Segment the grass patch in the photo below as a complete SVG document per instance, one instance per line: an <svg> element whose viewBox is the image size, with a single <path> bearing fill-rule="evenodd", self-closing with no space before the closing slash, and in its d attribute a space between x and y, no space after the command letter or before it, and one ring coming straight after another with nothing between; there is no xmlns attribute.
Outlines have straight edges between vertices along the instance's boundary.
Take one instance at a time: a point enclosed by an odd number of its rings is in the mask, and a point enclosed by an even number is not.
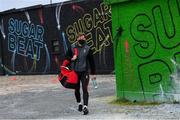
<svg viewBox="0 0 180 120"><path fill-rule="evenodd" d="M108 103L111 103L109 104L122 105L158 105L162 104L158 102L148 102L142 101L144 102L140 101L135 101L137 100L132 101L125 99L117 99L115 100L114 100Z"/></svg>
<svg viewBox="0 0 180 120"><path fill-rule="evenodd" d="M180 102L178 101L173 101L173 104L180 104Z"/></svg>

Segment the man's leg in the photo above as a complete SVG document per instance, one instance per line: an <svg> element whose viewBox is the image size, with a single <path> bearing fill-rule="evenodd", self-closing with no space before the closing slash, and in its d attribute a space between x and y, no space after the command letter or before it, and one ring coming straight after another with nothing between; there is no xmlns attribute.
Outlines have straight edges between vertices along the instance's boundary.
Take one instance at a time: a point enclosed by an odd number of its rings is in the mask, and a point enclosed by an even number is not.
<svg viewBox="0 0 180 120"><path fill-rule="evenodd" d="M77 88L75 90L75 97L78 104L78 111L80 111L81 113L82 109L81 99L80 90L80 77L82 76L78 75L78 81Z"/></svg>
<svg viewBox="0 0 180 120"><path fill-rule="evenodd" d="M85 71L82 75L82 80L81 78L82 82L83 95L84 107L83 109L84 115L88 114L88 108L87 110L89 96L88 90L89 78L89 74L86 72Z"/></svg>

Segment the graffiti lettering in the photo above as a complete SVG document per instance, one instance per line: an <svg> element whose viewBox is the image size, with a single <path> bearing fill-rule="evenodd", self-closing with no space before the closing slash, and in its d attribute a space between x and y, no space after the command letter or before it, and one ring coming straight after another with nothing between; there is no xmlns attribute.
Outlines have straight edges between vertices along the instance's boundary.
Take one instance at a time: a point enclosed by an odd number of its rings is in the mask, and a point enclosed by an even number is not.
<svg viewBox="0 0 180 120"><path fill-rule="evenodd" d="M160 83L165 86L164 84L169 84L165 82L169 82L167 81L162 81L164 80L170 76L172 72L169 66L166 62L159 59L157 59L146 63L138 65L138 71L140 78L141 85L143 93L144 92L146 91L150 92L154 92L157 88L158 86L159 88L159 83ZM145 93L144 96L146 99ZM147 83L145 82L149 82L149 84ZM158 92L157 90L155 93ZM155 68L157 69L154 69Z"/></svg>
<svg viewBox="0 0 180 120"><path fill-rule="evenodd" d="M71 43L75 42L77 36L76 36L78 32L82 32L86 33L87 41L88 45L92 47L91 48L94 52L94 54L101 51L104 45L104 47L106 47L110 45L110 41L112 44L111 31L111 30L107 24L109 24L111 21L110 11L110 7L102 3L100 6L101 8L100 10L96 8L93 9L93 11L92 15L89 13L85 13L83 17L77 20L77 22L74 22L73 25L69 25L66 30L66 33L70 42ZM95 42L93 39L94 34L91 32L93 28L94 30L95 28L95 38L94 36ZM108 35L110 36L107 41L104 41L105 39ZM96 43L99 42L103 44L98 44Z"/></svg>
<svg viewBox="0 0 180 120"><path fill-rule="evenodd" d="M87 14L89 13L85 14L83 18L84 22L85 31L90 32L92 30L93 26L92 18L91 14Z"/></svg>
<svg viewBox="0 0 180 120"><path fill-rule="evenodd" d="M105 46L109 46L110 44L110 42L109 42L107 37L110 35L106 36L105 34L99 26L97 29L96 27L96 33L97 31L96 35L97 33L96 40L96 47L97 45L96 49L97 51L101 51L102 47ZM98 35L98 33L99 33L99 34Z"/></svg>
<svg viewBox="0 0 180 120"><path fill-rule="evenodd" d="M93 15L94 27L95 27L99 26L97 25L101 23L102 24L104 20L103 19L101 14L97 8L96 8L94 9L93 10Z"/></svg>
<svg viewBox="0 0 180 120"><path fill-rule="evenodd" d="M179 29L179 20L180 22L179 12L178 10L180 9L179 7L178 0L168 0L167 7L168 5L168 8L158 5L152 8L152 12L154 23L148 15L144 14L139 14L134 17L130 25L130 32L133 39L137 42L139 42L134 45L134 49L135 51L137 56L141 58L147 58L153 55L155 51L156 47L156 40L158 40L161 46L166 49L172 49L177 47L180 45L179 36L178 37L180 31L176 31L176 29ZM156 29L156 32L152 32L155 31ZM156 35L157 37L157 38L155 37ZM176 8L178 9L173 9Z"/></svg>
<svg viewBox="0 0 180 120"><path fill-rule="evenodd" d="M23 21L11 18L10 17L8 24L9 25L8 28L9 31L8 36L8 49L9 51L14 52L15 49L17 53L18 54L27 57L29 56L32 59L34 59L34 54L38 55L37 56L36 60L39 60L40 58L40 51L42 47L43 49L43 40L44 28L40 25L38 25L30 24L25 21L23 23Z"/></svg>
<svg viewBox="0 0 180 120"><path fill-rule="evenodd" d="M38 40L43 41L43 37L44 31L43 27L40 25L36 25L36 26L33 24L29 24L25 21L23 22L20 20L15 19L15 20L12 18L10 18L9 21L9 26L8 28L9 32L14 33L20 36L31 38Z"/></svg>
<svg viewBox="0 0 180 120"><path fill-rule="evenodd" d="M180 31L175 29L178 29L179 26L180 16L179 17L175 17L179 14L179 12L178 10L180 9L178 5L178 0L168 0L168 9L163 7L158 6L160 5L154 7L152 10L154 19L155 26L159 42L163 48L167 49L171 49L175 48L180 45L179 37ZM178 9L173 9L176 8ZM176 18L173 18L174 17Z"/></svg>
<svg viewBox="0 0 180 120"><path fill-rule="evenodd" d="M134 49L135 51L137 56L141 58L147 58L151 56L155 51L156 46L155 41L155 37L151 31L150 31L152 24L151 20L150 19L147 15L143 14L140 14L136 15L132 21L130 28L131 35L135 41L139 42L138 43L134 45Z"/></svg>
<svg viewBox="0 0 180 120"><path fill-rule="evenodd" d="M75 41L76 37L75 28L71 25L69 25L66 30L66 34L68 35L68 40L72 43Z"/></svg>
<svg viewBox="0 0 180 120"><path fill-rule="evenodd" d="M100 4L100 6L103 16L102 16L104 20L104 21L109 20L110 17L111 19L111 11L110 7L104 4Z"/></svg>

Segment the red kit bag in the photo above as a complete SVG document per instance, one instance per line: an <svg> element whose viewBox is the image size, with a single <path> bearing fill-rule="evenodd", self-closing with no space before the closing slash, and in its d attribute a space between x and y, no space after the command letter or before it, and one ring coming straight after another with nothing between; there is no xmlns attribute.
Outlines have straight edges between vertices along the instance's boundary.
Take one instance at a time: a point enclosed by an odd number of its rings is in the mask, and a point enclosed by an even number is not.
<svg viewBox="0 0 180 120"><path fill-rule="evenodd" d="M60 68L61 70L60 75L59 73L58 78L61 84L66 88L72 89L76 89L78 81L78 77L74 70L69 70L69 68L65 66L61 66Z"/></svg>

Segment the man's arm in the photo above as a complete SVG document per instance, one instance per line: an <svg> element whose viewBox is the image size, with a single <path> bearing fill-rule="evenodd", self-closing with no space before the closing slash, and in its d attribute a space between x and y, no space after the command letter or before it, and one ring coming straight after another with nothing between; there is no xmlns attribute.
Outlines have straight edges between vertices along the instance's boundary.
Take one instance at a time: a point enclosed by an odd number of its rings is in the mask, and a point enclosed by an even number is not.
<svg viewBox="0 0 180 120"><path fill-rule="evenodd" d="M89 50L88 59L91 71L92 76L93 75L96 73L95 69L96 71L95 67L96 69L95 64L93 55L93 51L91 49Z"/></svg>

